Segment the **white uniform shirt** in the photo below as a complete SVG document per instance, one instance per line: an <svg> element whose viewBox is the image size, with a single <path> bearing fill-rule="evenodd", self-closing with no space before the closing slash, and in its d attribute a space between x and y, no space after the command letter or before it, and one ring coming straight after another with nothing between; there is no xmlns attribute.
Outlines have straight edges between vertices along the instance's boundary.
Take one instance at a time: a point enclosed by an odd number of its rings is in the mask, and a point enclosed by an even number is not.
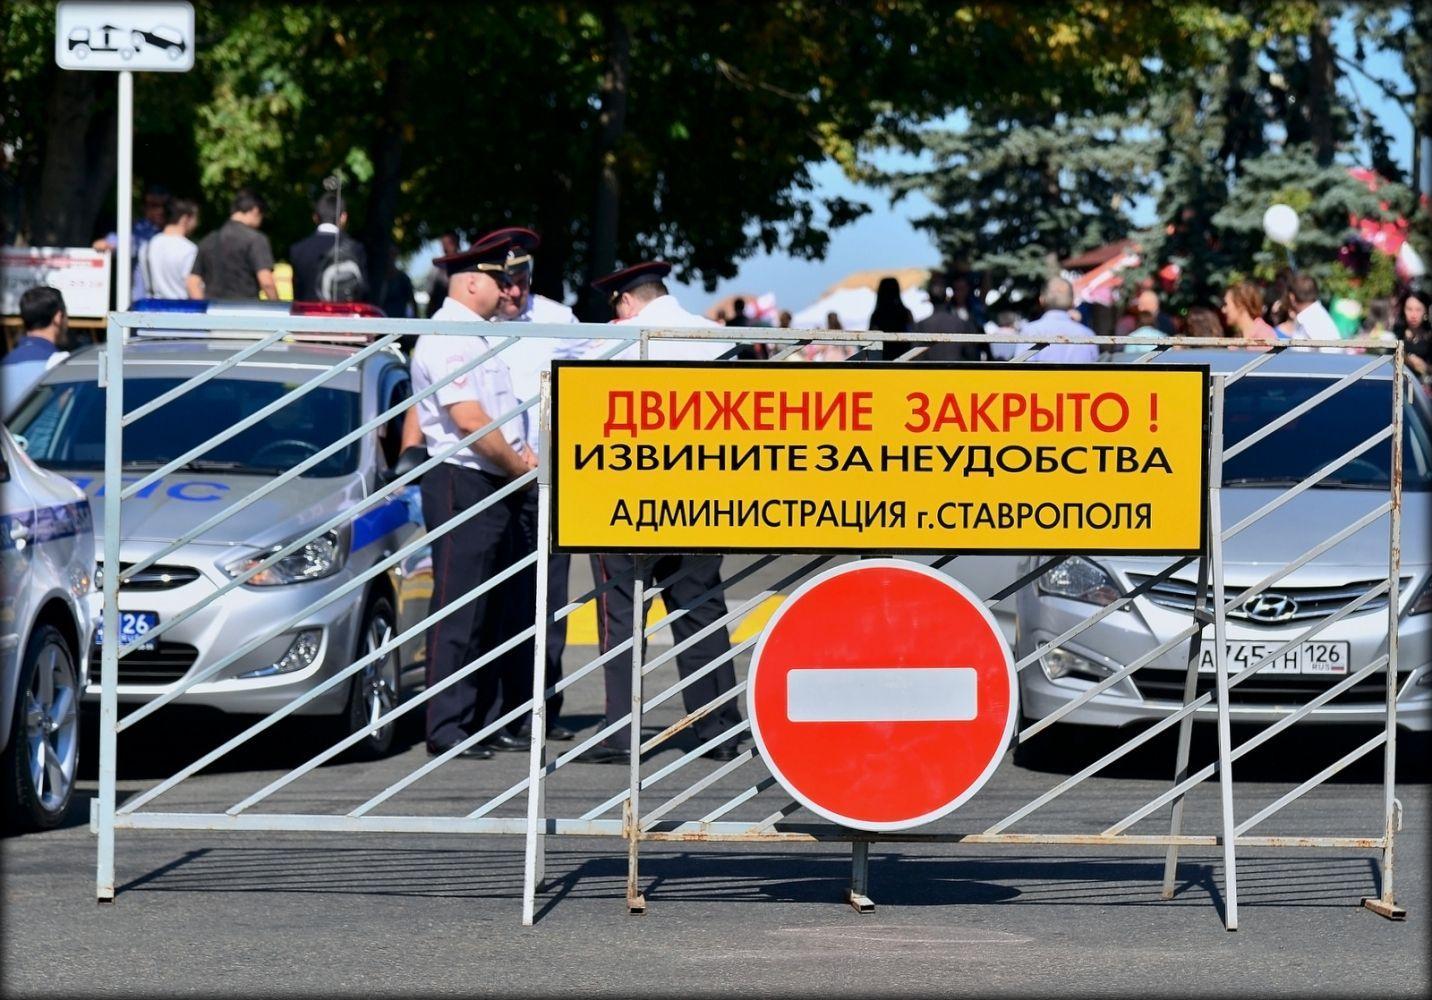
<svg viewBox="0 0 1432 1000"><path fill-rule="evenodd" d="M435 454L449 448L465 436L455 425L447 408L457 402L471 401L479 403L491 418L497 418L519 405L507 364L500 353L473 367L418 403L419 423L429 452ZM414 393L423 390L456 369L466 366L492 346L487 337L428 335L419 336L413 351L410 366ZM452 298L447 298L431 319L436 322L485 322L481 317ZM505 476L507 471L478 456L469 445L446 460L451 463ZM508 444L519 452L526 436L524 414L503 424L500 429Z"/></svg>
<svg viewBox="0 0 1432 1000"><path fill-rule="evenodd" d="M637 315L628 319L617 321L617 325L681 329L697 328L706 329L717 329L721 326L705 317L686 312L672 295L663 295L648 302ZM713 360L734 349L735 344L727 341L673 340L654 339L649 342L648 359L653 360ZM622 360L634 360L640 357L639 344L633 344L616 356Z"/></svg>
<svg viewBox="0 0 1432 1000"><path fill-rule="evenodd" d="M524 402L539 395L541 373L550 369L552 359L584 358L587 340L534 337L523 337L500 352L511 370L512 385L519 401ZM551 324L575 324L579 322L573 311L561 303L533 293L524 312L505 322ZM527 412L527 442L536 454L539 449L540 432L535 408ZM500 338L505 334L499 329L492 336Z"/></svg>

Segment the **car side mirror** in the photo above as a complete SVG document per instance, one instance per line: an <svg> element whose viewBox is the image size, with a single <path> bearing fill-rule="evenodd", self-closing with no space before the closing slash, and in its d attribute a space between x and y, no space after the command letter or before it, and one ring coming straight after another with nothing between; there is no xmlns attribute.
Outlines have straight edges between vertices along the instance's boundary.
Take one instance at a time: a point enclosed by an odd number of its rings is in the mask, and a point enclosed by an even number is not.
<svg viewBox="0 0 1432 1000"><path fill-rule="evenodd" d="M381 474L380 479L386 484L410 472L429 459L429 452L424 446L416 445L403 450L392 467Z"/></svg>

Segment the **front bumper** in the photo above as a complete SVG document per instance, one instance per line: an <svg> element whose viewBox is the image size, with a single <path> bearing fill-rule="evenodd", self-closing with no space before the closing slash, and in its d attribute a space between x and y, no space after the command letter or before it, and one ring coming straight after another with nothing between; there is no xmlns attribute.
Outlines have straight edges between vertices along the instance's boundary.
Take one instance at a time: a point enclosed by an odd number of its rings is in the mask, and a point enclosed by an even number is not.
<svg viewBox="0 0 1432 1000"><path fill-rule="evenodd" d="M1066 722L1115 727L1160 720L1182 709L1189 643L1185 640L1063 717ZM1119 671L1188 626L1188 617L1138 601L1133 610L1115 612L1062 645L1064 649L1110 674ZM1402 619L1398 635L1396 722L1401 729L1422 732L1432 730L1432 615ZM1287 716L1347 675L1275 675L1260 671L1229 688L1230 720L1265 725ZM1015 657L1022 658L1078 624L1097 609L1070 600L1021 594ZM1101 677L1072 673L1052 679L1037 657L1020 671L1021 713L1030 720L1042 718L1096 685ZM1306 721L1324 724L1384 724L1386 713L1386 670L1378 670L1306 716ZM1386 653L1387 611L1349 616L1316 634L1315 639L1349 642L1351 674ZM1228 641L1283 642L1298 636L1308 625L1259 628L1229 620ZM1195 722L1217 719L1216 700L1193 711ZM1213 690L1213 674L1201 673L1197 683L1197 694ZM1205 630L1205 643L1212 643L1212 627Z"/></svg>
<svg viewBox="0 0 1432 1000"><path fill-rule="evenodd" d="M122 704L143 704L262 635L267 637L257 647L177 697L173 704L209 707L236 714L268 714L284 706L352 663L364 597L361 588L273 635L273 629L352 578L352 563L337 575L320 581L267 588L239 587L212 602L158 638L154 652L127 652L119 661L118 701ZM157 611L161 625L173 620L227 582L215 563L233 550L193 544L165 559L164 564L198 576L177 586L121 590L118 604L122 611ZM271 666L282 658L300 631L320 632L319 649L311 665L286 673L255 677L241 675ZM340 683L298 710L299 715L333 715L345 709L349 685ZM101 688L100 657L92 639L92 666L84 700L97 702ZM122 560L127 563L146 554L137 547L123 551ZM91 594L94 621L101 617L102 597Z"/></svg>

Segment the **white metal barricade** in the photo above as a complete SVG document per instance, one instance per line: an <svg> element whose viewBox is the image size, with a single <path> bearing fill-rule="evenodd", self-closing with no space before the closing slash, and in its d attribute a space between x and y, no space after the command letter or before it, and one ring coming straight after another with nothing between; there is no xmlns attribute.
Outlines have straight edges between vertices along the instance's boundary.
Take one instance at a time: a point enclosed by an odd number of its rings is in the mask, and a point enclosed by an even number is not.
<svg viewBox="0 0 1432 1000"><path fill-rule="evenodd" d="M1020 728L1019 746L1169 651L1191 644L1180 708L994 823L970 830L872 834L791 820L800 808L783 794L753 748L678 787L677 776L715 745L748 729L750 720L658 767L644 760L691 728L695 721L744 692L744 682L647 737L642 720L722 662L735 663L755 645L754 636L732 644L730 655L648 695L645 690L699 634L660 652L648 652L646 640L682 615L680 608L648 622L637 599L630 637L565 675L555 688L564 692L619 657L630 663L632 711L556 753L546 740L546 625L569 617L605 589L602 584L558 609L547 607L551 466L544 446L539 467L492 496L489 504L536 482L539 521L537 550L342 669L319 685L120 805L116 802L117 736L265 641L259 635L120 717L118 693L123 648L113 628L104 632L101 663L100 790L91 822L98 835L97 896L113 899L116 829L291 830L350 832L508 834L525 836L523 921L531 924L543 877L546 835L619 836L628 855L628 907L645 910L638 865L642 841L850 841L854 855L848 900L859 909L871 908L866 870L869 844L880 841L1164 848L1164 895L1173 895L1180 847L1220 847L1224 858L1226 927L1237 928L1236 847L1348 848L1381 852L1381 892L1368 906L1387 916L1401 916L1393 892L1393 855L1398 809L1395 793L1398 622L1408 596L1399 592L1403 390L1395 390L1387 426L1235 524L1223 523L1221 464L1361 379L1385 379L1404 387L1403 354L1369 355L1365 364L1230 448L1222 444L1225 387L1255 372L1287 347L1259 342L1094 338L1099 346L1145 345L1142 364L1175 347L1258 347L1263 352L1238 369L1212 378L1209 523L1202 555L1176 558L1118 598L1015 664L1022 671L1197 562L1196 597L1188 626L1049 714ZM773 330L674 331L591 325L434 324L424 321L117 313L111 317L100 377L107 387L103 551L105 621L117 621L120 588L169 552L396 416L440 385L395 405L155 552L120 569L122 505L163 476L394 343L403 334L483 335L496 342L474 365L527 337L608 340L603 356L668 338L771 343L784 358L811 341L858 346L911 343L901 359L917 358L929 342L1009 341L1020 345L1019 361L1051 341L1028 337ZM273 796L360 741L362 731L337 742L223 811L157 811L145 808L224 756L417 636L455 609L532 568L537 578L534 624L373 721L386 726L519 645L534 643L533 689L542 692L339 815L274 808ZM123 481L124 427L291 335L339 330L374 340L217 436L128 485ZM1227 616L1292 572L1382 518L1388 519L1388 575L1236 674L1227 664ZM1378 445L1391 447L1393 467L1386 500L1252 585L1229 587L1223 571L1224 543ZM1386 704L1381 733L1318 774L1241 819L1235 808L1234 762L1379 672L1385 679ZM1387 649L1238 746L1233 743L1229 695L1282 655L1369 604L1386 602ZM1175 725L1177 749L1171 788L1096 833L1010 829ZM531 718L527 776L446 816L400 811L392 800L524 714ZM1385 754L1376 829L1365 836L1258 835L1254 828L1378 746ZM258 340L141 407L124 411L126 335L138 328L168 336L258 331ZM533 407L545 431L552 416L545 391L270 554L159 629L170 629L311 540L393 496L451 454ZM632 741L625 782L579 810L553 816L547 807L549 787L582 752L624 726ZM765 571L779 580L735 605L706 631L728 627L827 564L830 556L765 556L722 580L724 589ZM436 527L275 627L269 636L302 621L307 614L353 594L394 563L480 512L484 503ZM1188 792L1216 775L1219 791L1217 830L1184 832ZM1210 709L1216 713L1218 758L1197 770L1189 764L1194 716ZM1052 554L1010 581L986 602L991 608L1064 560ZM1213 689L1198 693L1198 665L1205 626L1213 627ZM673 581L649 580L639 559L635 593L651 600ZM1167 833L1127 832L1168 807ZM715 804L711 797L746 772L750 783ZM938 568L963 557L953 553L935 560Z"/></svg>

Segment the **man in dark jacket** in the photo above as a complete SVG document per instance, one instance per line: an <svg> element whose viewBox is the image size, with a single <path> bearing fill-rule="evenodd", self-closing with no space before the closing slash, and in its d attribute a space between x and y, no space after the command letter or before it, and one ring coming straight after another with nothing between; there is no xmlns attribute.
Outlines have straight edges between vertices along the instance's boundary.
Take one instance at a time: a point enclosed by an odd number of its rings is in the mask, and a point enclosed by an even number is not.
<svg viewBox="0 0 1432 1000"><path fill-rule="evenodd" d="M346 208L337 193L327 190L314 204L315 232L292 245L289 251L289 259L293 269L293 297L299 301L364 301L370 287L367 269L366 252L361 244L345 232L348 219Z"/></svg>

